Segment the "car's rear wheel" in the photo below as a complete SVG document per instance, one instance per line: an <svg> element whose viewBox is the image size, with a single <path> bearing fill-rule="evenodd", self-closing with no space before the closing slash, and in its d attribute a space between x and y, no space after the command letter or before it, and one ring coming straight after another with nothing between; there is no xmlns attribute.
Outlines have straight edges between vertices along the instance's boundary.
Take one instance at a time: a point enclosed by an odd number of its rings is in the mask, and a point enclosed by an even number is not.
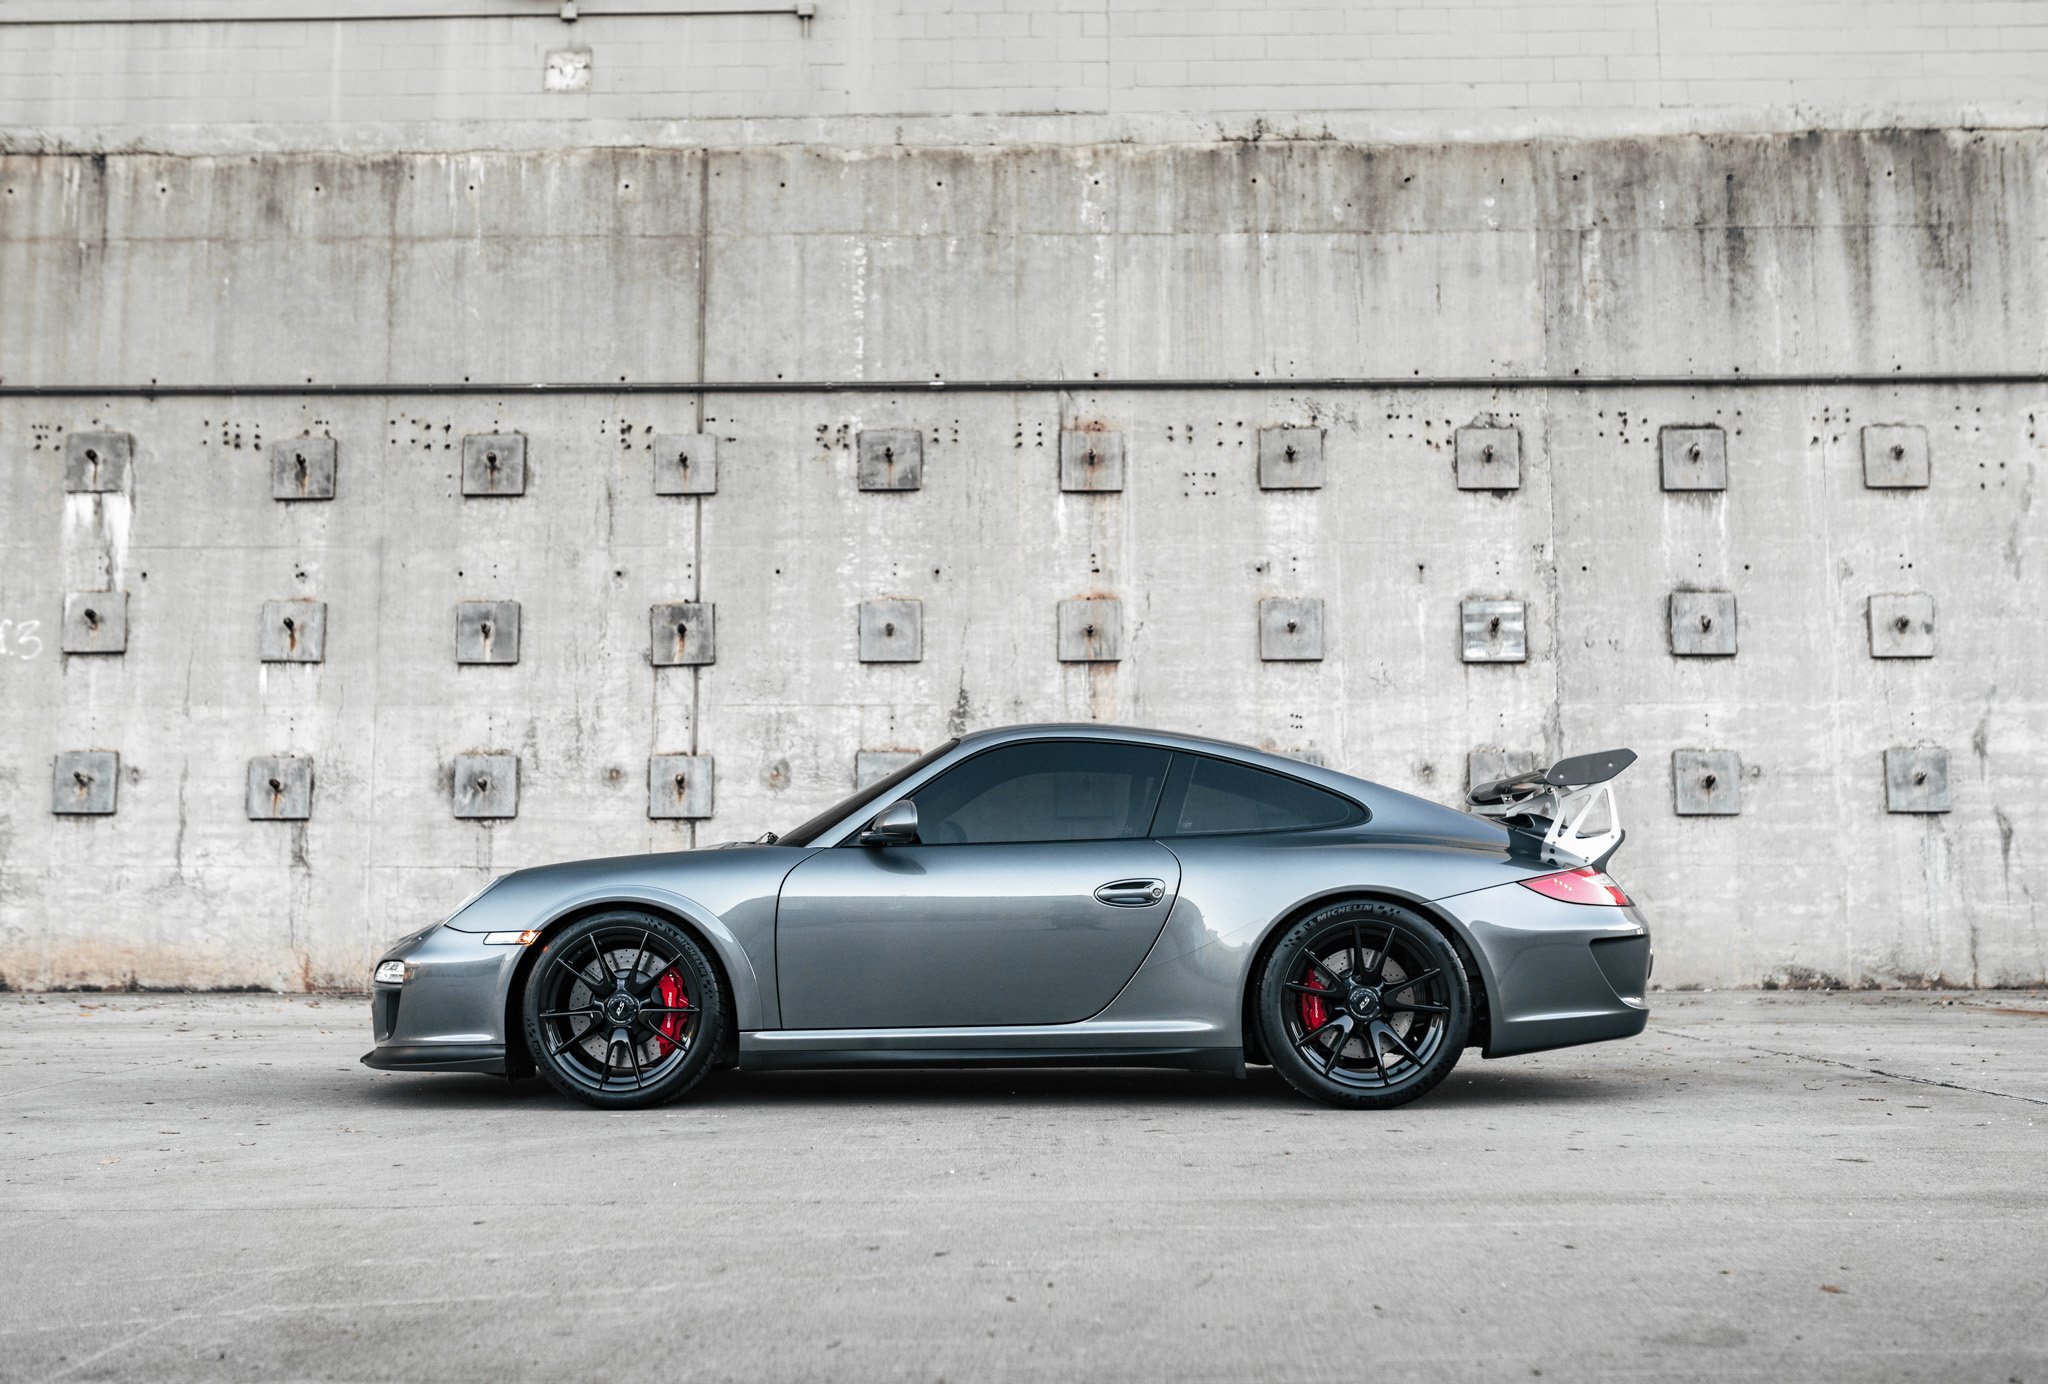
<svg viewBox="0 0 2048 1384"><path fill-rule="evenodd" d="M727 1002L715 970L691 935L667 919L632 911L611 911L580 920L549 940L532 966L524 998L524 1026L529 1049L539 1072L553 1087L584 1103L601 1108L641 1108L683 1095L709 1071L722 1032Z"/></svg>
<svg viewBox="0 0 2048 1384"><path fill-rule="evenodd" d="M1353 901L1322 908L1292 926L1274 947L1262 978L1258 1012L1266 1050L1277 1071L1298 1091L1326 1104L1355 1108L1391 1108L1415 1099L1440 1083L1458 1061L1470 1030L1471 1000L1464 970L1448 941L1416 912L1387 901Z"/></svg>

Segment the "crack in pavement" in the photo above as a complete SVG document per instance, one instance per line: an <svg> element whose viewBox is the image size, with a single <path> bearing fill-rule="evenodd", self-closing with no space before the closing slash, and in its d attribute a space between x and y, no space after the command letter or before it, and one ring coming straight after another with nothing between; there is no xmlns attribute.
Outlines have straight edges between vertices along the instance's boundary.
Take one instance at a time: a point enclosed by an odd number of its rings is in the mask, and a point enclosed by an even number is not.
<svg viewBox="0 0 2048 1384"><path fill-rule="evenodd" d="M111 1343L91 1354L69 1363L56 1371L42 1376L39 1384L50 1384L75 1374L118 1351L124 1350L161 1331L186 1319L182 1312L175 1312ZM208 1308L240 1291L243 1285L235 1284L199 1303L200 1308Z"/></svg>
<svg viewBox="0 0 2048 1384"><path fill-rule="evenodd" d="M1805 1053L1774 1049L1750 1043L1720 1039L1702 1034L1689 1033L1677 1028L1661 1026L1657 1032L1710 1045L1736 1046L1751 1051L1825 1065L1854 1072L1940 1088L2004 1098L2041 1106L2048 1106L2048 1100L2019 1094L1870 1067Z"/></svg>
<svg viewBox="0 0 2048 1384"><path fill-rule="evenodd" d="M189 1062L186 1057L180 1056L150 1062L138 1062L122 1068L93 1072L75 1072L64 1077L36 1085L0 1091L0 1101L44 1090L127 1075L153 1068Z"/></svg>

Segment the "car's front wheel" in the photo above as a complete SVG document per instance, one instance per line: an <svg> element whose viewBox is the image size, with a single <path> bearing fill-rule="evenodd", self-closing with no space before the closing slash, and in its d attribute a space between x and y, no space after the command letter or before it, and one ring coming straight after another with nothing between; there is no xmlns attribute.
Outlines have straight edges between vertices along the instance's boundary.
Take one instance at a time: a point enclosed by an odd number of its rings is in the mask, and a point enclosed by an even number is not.
<svg viewBox="0 0 2048 1384"><path fill-rule="evenodd" d="M1265 1047L1276 1069L1298 1091L1326 1104L1355 1108L1390 1108L1413 1100L1439 1084L1457 1062L1469 1033L1471 1001L1463 966L1445 937L1411 909L1383 901L1352 901L1322 908L1290 927L1271 953L1261 984L1258 1010Z"/></svg>
<svg viewBox="0 0 2048 1384"><path fill-rule="evenodd" d="M672 1100L692 1088L710 1068L722 1033L727 1001L714 968L688 932L662 917L631 911L610 911L578 921L550 939L534 962L524 995L524 1030L538 1072L555 1088L584 1103L601 1108L640 1108Z"/></svg>

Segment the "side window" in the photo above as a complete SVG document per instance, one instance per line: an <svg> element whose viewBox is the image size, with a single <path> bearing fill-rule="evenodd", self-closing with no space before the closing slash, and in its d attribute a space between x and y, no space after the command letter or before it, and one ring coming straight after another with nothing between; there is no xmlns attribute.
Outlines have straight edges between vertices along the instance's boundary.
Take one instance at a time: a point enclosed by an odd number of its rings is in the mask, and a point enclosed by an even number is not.
<svg viewBox="0 0 2048 1384"><path fill-rule="evenodd" d="M1353 802L1295 779L1219 759L1185 754L1177 755L1157 833L1161 837L1302 830L1347 825L1364 820L1365 812Z"/></svg>
<svg viewBox="0 0 2048 1384"><path fill-rule="evenodd" d="M1075 841L1135 838L1146 834L1156 808L1170 755L1166 750L1101 741L1037 741L1003 747L971 759L914 793L922 843L935 845Z"/></svg>

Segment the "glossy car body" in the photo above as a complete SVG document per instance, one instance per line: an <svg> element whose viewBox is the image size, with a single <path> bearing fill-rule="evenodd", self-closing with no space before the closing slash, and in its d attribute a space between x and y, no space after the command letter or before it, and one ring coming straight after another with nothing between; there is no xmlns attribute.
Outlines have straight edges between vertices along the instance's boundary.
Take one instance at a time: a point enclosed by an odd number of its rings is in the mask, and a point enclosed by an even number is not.
<svg viewBox="0 0 2048 1384"><path fill-rule="evenodd" d="M1471 1043L1494 1057L1630 1036L1645 1027L1649 930L1635 906L1590 907L1550 897L1520 883L1582 862L1541 856L1526 833L1323 767L1205 738L1090 724L1017 727L966 735L803 829L804 844L749 844L549 865L503 875L444 922L399 940L378 970L404 972L403 983L376 985L374 1068L521 1074L533 1068L517 1019L527 968L552 931L603 908L625 906L665 916L685 927L714 959L729 998L728 1054L742 1069L971 1063L1172 1065L1237 1071L1262 1058L1249 1000L1263 952L1287 924L1328 901L1363 898L1400 902L1453 937L1472 989ZM1097 750L1140 745L1198 762L1224 761L1308 785L1357 805L1350 824L1309 829L991 844L860 845L860 835L878 813L993 748L1077 744Z"/></svg>

